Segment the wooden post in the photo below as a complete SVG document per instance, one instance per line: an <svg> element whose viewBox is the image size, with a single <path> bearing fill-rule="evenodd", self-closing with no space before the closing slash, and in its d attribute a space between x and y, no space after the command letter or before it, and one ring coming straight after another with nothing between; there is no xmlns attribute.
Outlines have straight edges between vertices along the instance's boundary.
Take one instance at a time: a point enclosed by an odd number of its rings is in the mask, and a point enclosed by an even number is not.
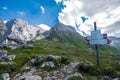
<svg viewBox="0 0 120 80"><path fill-rule="evenodd" d="M98 67L99 65L99 55L98 48L98 44L95 44L96 56L96 60ZM96 22L94 22L94 29L96 32L97 29Z"/></svg>

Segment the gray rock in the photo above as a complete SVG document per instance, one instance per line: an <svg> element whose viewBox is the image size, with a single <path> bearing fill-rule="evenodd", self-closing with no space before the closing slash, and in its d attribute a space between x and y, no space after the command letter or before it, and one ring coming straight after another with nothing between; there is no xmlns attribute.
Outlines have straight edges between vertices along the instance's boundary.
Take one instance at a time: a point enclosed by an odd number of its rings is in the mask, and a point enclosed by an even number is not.
<svg viewBox="0 0 120 80"><path fill-rule="evenodd" d="M7 51L5 50L0 50L0 60L6 57L7 55Z"/></svg>
<svg viewBox="0 0 120 80"><path fill-rule="evenodd" d="M14 63L10 61L11 62L0 62L0 64L2 64L9 65L7 64L12 65L14 64Z"/></svg>
<svg viewBox="0 0 120 80"><path fill-rule="evenodd" d="M81 63L85 66L92 66L94 65L90 62L88 61L84 61Z"/></svg>
<svg viewBox="0 0 120 80"><path fill-rule="evenodd" d="M78 76L82 78L83 78L82 74L81 74L77 72L73 75L76 76Z"/></svg>
<svg viewBox="0 0 120 80"><path fill-rule="evenodd" d="M45 58L42 54L40 57L40 54L37 58L38 63L39 62L45 59Z"/></svg>
<svg viewBox="0 0 120 80"><path fill-rule="evenodd" d="M62 71L56 70L58 71L54 71L53 75L58 77L62 79L64 77L64 73L63 75Z"/></svg>
<svg viewBox="0 0 120 80"><path fill-rule="evenodd" d="M7 54L7 51L5 50L0 50L0 54Z"/></svg>
<svg viewBox="0 0 120 80"><path fill-rule="evenodd" d="M31 59L30 63L33 64L35 63L36 59Z"/></svg>
<svg viewBox="0 0 120 80"><path fill-rule="evenodd" d="M22 70L26 71L24 70L30 70L30 67L28 66L23 66L22 69Z"/></svg>
<svg viewBox="0 0 120 80"><path fill-rule="evenodd" d="M77 72L71 75L69 75L63 79L66 80L70 80L68 79L74 76L77 76L81 78L83 78L83 76L79 73Z"/></svg>
<svg viewBox="0 0 120 80"><path fill-rule="evenodd" d="M10 80L9 74L7 73L3 73L1 76L2 80Z"/></svg>
<svg viewBox="0 0 120 80"><path fill-rule="evenodd" d="M17 47L18 46L6 45L5 46L6 48L11 49L16 49Z"/></svg>
<svg viewBox="0 0 120 80"><path fill-rule="evenodd" d="M54 62L50 61L51 62L46 62L41 65L42 68L47 67L55 68L56 67Z"/></svg>
<svg viewBox="0 0 120 80"><path fill-rule="evenodd" d="M32 75L32 73L28 72L29 73L24 73L24 74L20 76L16 79L14 80L41 80L43 79L39 76L37 75Z"/></svg>
<svg viewBox="0 0 120 80"><path fill-rule="evenodd" d="M31 73L33 73L37 71L36 67L32 67L30 70Z"/></svg>
<svg viewBox="0 0 120 80"><path fill-rule="evenodd" d="M49 78L51 78L51 80L57 80L57 77L53 76Z"/></svg>
<svg viewBox="0 0 120 80"><path fill-rule="evenodd" d="M50 80L52 79L48 76L46 76L46 78L45 76L43 80Z"/></svg>
<svg viewBox="0 0 120 80"><path fill-rule="evenodd" d="M79 63L80 62L75 62L70 64L72 68L75 68Z"/></svg>
<svg viewBox="0 0 120 80"><path fill-rule="evenodd" d="M7 30L6 26L3 20L1 18L0 20L0 37L2 37L5 33Z"/></svg>
<svg viewBox="0 0 120 80"><path fill-rule="evenodd" d="M9 60L14 60L16 56L17 55L8 55L6 58Z"/></svg>
<svg viewBox="0 0 120 80"><path fill-rule="evenodd" d="M59 56L50 55L47 57L47 61L51 61L61 59L61 57Z"/></svg>
<svg viewBox="0 0 120 80"><path fill-rule="evenodd" d="M120 80L120 78L113 78L115 79L111 79L114 80Z"/></svg>

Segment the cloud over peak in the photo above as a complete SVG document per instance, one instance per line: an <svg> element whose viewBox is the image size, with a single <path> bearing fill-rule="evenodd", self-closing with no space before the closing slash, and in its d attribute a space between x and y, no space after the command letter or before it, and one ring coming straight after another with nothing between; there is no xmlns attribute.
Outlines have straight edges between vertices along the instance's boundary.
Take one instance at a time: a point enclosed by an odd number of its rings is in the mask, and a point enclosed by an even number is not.
<svg viewBox="0 0 120 80"><path fill-rule="evenodd" d="M116 27L116 22L120 21L120 0L99 0L101 1L95 0L63 0L62 2L65 7L62 10L59 14L58 18L60 22L64 23L65 24L75 26L75 23L81 24L80 25L79 29L86 32L88 35L92 29L93 31L93 22L96 21L99 29L102 29L103 34L104 33L108 32L110 36L111 35L114 35L116 33L120 33L120 31L116 29L115 31L117 32L111 32L111 30L107 28L109 28L113 29L112 28ZM83 23L81 17L84 16L90 19L88 19L88 20Z"/></svg>

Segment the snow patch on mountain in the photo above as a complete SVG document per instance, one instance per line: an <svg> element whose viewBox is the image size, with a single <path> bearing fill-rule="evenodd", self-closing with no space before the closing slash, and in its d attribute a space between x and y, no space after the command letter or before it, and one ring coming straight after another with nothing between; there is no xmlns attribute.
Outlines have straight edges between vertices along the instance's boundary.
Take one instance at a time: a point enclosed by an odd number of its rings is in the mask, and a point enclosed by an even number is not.
<svg viewBox="0 0 120 80"><path fill-rule="evenodd" d="M52 29L48 26L44 24L39 24L41 25L37 25L45 30L49 30Z"/></svg>

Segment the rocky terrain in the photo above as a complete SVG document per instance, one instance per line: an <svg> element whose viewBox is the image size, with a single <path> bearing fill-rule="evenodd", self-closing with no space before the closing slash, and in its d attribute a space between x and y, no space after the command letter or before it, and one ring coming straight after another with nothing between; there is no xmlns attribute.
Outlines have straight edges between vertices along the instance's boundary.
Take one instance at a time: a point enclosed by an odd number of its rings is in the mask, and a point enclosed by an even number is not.
<svg viewBox="0 0 120 80"><path fill-rule="evenodd" d="M50 31L44 29L41 27L30 25L26 22L21 20L22 19L14 19L9 21L5 24L8 30L5 34L5 35L0 38L1 44L2 42L0 49L0 80L119 80L120 78L120 57L113 54L117 54L120 52L119 49L117 49L108 45L104 45L104 46L99 45L100 59L100 66L96 66L96 56L94 46L93 46L86 44L84 37L79 34L72 26L61 24L63 23L59 22L49 30Z"/></svg>

